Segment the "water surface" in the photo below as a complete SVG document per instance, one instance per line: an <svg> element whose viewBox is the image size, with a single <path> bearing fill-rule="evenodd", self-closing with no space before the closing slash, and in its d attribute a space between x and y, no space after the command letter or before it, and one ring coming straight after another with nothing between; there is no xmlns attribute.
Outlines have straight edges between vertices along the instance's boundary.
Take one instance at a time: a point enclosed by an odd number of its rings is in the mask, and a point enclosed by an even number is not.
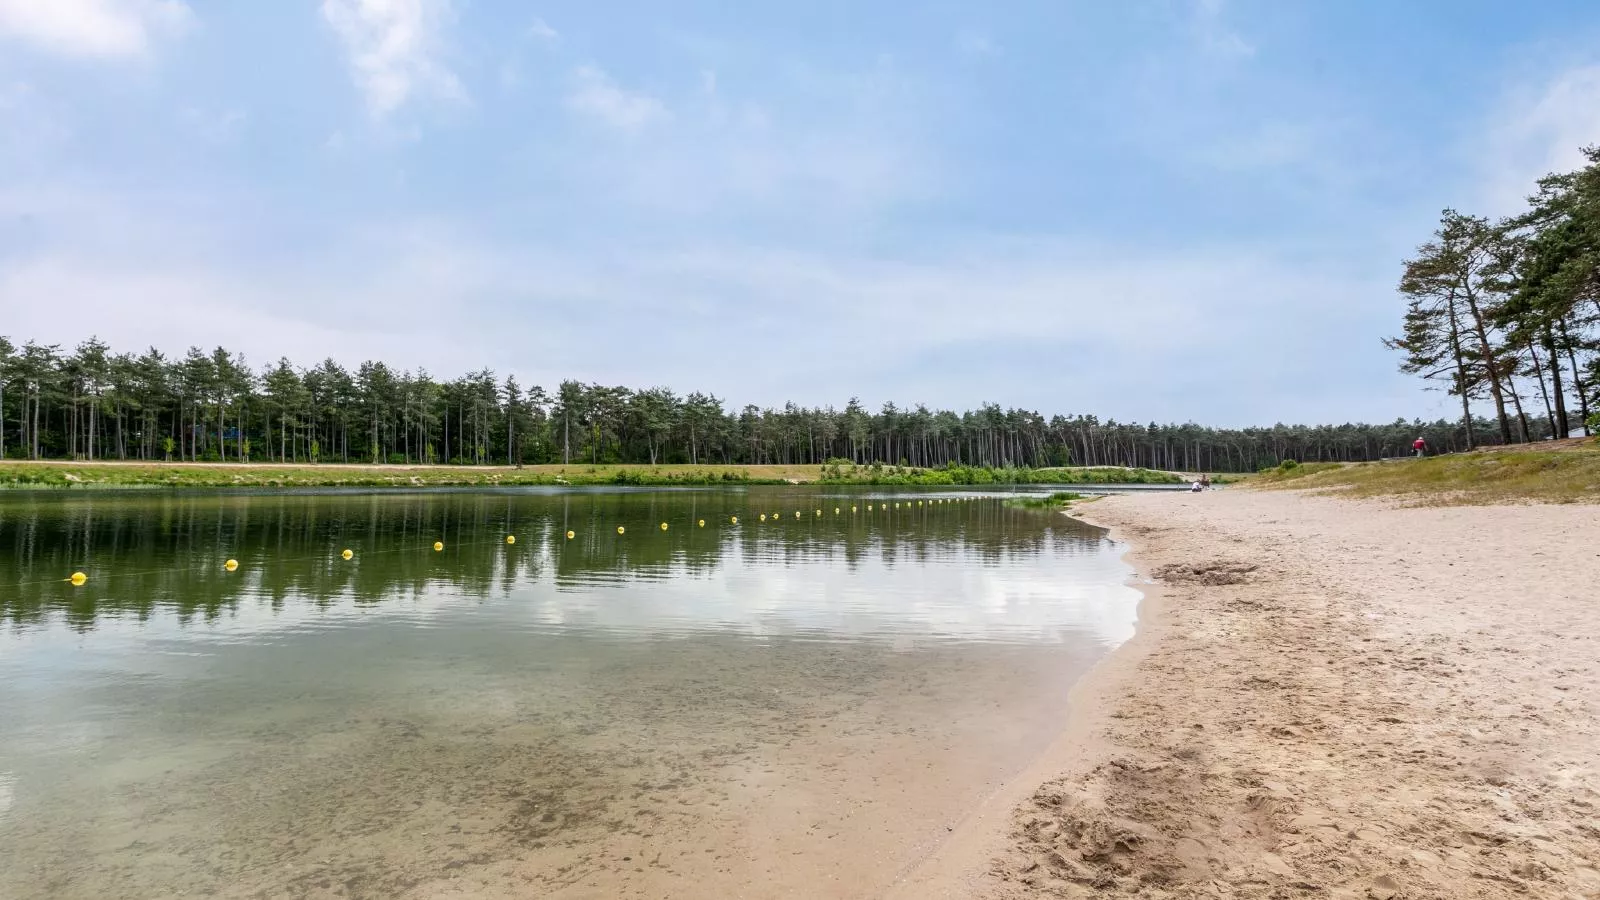
<svg viewBox="0 0 1600 900"><path fill-rule="evenodd" d="M1105 534L1056 514L1010 508L999 497L755 488L726 490L39 494L0 495L0 608L0 897L335 896L872 896L934 847L973 805L1022 769L1061 729L1069 687L1098 656L1131 634L1137 595ZM80 588L62 579L77 570L89 577Z"/></svg>

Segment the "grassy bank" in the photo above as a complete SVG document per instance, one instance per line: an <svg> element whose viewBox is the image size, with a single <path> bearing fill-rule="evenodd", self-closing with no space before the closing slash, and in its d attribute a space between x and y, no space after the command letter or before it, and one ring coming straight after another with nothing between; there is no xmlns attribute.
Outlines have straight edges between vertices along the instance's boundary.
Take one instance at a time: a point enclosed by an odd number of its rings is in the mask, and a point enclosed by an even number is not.
<svg viewBox="0 0 1600 900"><path fill-rule="evenodd" d="M1062 510L1068 508L1073 503L1084 499L1083 495L1069 492L1055 492L1046 497L1022 497L1005 500L1005 505L1022 508L1049 510Z"/></svg>
<svg viewBox="0 0 1600 900"><path fill-rule="evenodd" d="M1281 466L1264 472L1251 482L1260 487L1336 491L1343 495L1359 497L1394 496L1427 505L1462 505L1523 502L1600 502L1600 442L1590 438L1543 446L1527 445L1426 458L1358 464L1311 463Z"/></svg>
<svg viewBox="0 0 1600 900"><path fill-rule="evenodd" d="M936 469L884 466L837 466L550 465L526 467L243 463L31 462L0 462L0 488L237 487L412 487L445 486L605 485L687 486L810 483L873 485L968 485L1157 483L1177 482L1176 475L1139 469L1090 468L1080 469L995 469L960 467Z"/></svg>
<svg viewBox="0 0 1600 900"><path fill-rule="evenodd" d="M1183 481L1177 474L1140 468L1106 467L994 468L951 466L930 469L874 465L864 466L839 461L822 466L818 479L826 483L896 485L1031 485L1160 484L1175 484Z"/></svg>

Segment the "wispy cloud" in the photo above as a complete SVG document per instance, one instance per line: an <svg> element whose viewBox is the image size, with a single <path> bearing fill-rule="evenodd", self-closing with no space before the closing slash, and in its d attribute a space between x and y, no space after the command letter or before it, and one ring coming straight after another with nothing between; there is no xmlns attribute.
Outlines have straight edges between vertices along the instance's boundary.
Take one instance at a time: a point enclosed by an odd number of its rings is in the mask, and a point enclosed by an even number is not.
<svg viewBox="0 0 1600 900"><path fill-rule="evenodd" d="M465 92L457 76L440 59L443 32L456 18L450 0L322 0L322 15L338 36L348 56L355 81L364 94L369 110L374 117L387 116L419 94L454 100L465 99Z"/></svg>
<svg viewBox="0 0 1600 900"><path fill-rule="evenodd" d="M988 34L974 30L964 30L957 34L955 43L958 51L961 55L969 57L980 57L989 56L997 53L999 48Z"/></svg>
<svg viewBox="0 0 1600 900"><path fill-rule="evenodd" d="M1511 90L1493 112L1481 162L1485 212L1503 216L1521 210L1527 196L1533 193L1537 179L1552 172L1573 171L1586 163L1580 148L1600 144L1600 62L1572 67Z"/></svg>
<svg viewBox="0 0 1600 900"><path fill-rule="evenodd" d="M559 33L542 19L536 17L527 30L529 37L543 41L554 41L560 38Z"/></svg>
<svg viewBox="0 0 1600 900"><path fill-rule="evenodd" d="M1253 56L1256 48L1226 22L1226 0L1193 0L1192 25L1195 35L1202 49L1215 56L1227 58L1239 58Z"/></svg>
<svg viewBox="0 0 1600 900"><path fill-rule="evenodd" d="M18 311L8 328L47 341L79 341L78 322L89 320L126 347L154 344L173 351L216 343L215 320L237 323L228 344L260 362L286 352L308 363L328 354L349 364L374 356L447 373L489 365L547 385L566 377L640 384L664 382L712 391L736 403L837 403L868 386L869 398L971 405L988 399L1043 409L1183 420L1193 415L1192 396L1208 396L1207 417L1229 425L1298 417L1336 419L1362 414L1398 414L1404 403L1305 387L1355 381L1371 386L1383 350L1368 340L1361 298L1386 299L1385 288L1360 272L1282 263L1225 247L1170 253L1132 253L1109 247L1057 242L1020 245L977 237L897 260L814 252L735 238L617 255L578 245L537 248L494 241L465 222L396 222L372 229L323 231L294 267L230 261L250 235L205 233L201 224L146 220L148 232L128 243L118 212L99 196L91 203L120 225L104 235L84 235L0 271L0 307ZM874 337L873 350L810 369L798 388L791 367L769 365L772 359L805 358L814 349L796 328L797 314L807 321L843 322ZM1262 364L1281 374L1272 384L1244 393L1233 388ZM40 209L45 224L69 232L80 208ZM636 348L620 356L586 352L598 342ZM444 323L428 315L442 302L459 312ZM1331 341L1361 348L1330 357L1320 349ZM496 340L485 343L479 329L486 319L496 320ZM1297 317L1279 316L1285 298L1297 298ZM728 340L727 322L738 322L738 341ZM508 299L527 315L504 316ZM330 325L329 307L345 315Z"/></svg>
<svg viewBox="0 0 1600 900"><path fill-rule="evenodd" d="M212 111L194 107L185 107L179 114L183 124L202 140L212 144L223 144L232 141L246 124L248 117L244 111L236 109Z"/></svg>
<svg viewBox="0 0 1600 900"><path fill-rule="evenodd" d="M876 66L863 71L822 70L786 65L779 83L754 86L747 80L725 81L708 71L663 99L622 91L599 70L589 70L568 99L608 128L584 130L541 145L542 170L560 190L580 196L591 210L607 209L636 225L658 215L680 227L752 227L757 221L781 230L834 236L878 222L908 201L924 201L948 187L937 174L940 156L931 149L928 130L934 104L890 66ZM632 137L647 128L649 140L615 139Z"/></svg>
<svg viewBox="0 0 1600 900"><path fill-rule="evenodd" d="M45 51L72 57L126 58L145 55L157 39L182 33L194 23L193 12L183 0L0 0L0 40L8 39L29 44Z"/></svg>
<svg viewBox="0 0 1600 900"><path fill-rule="evenodd" d="M573 86L566 98L566 105L570 110L616 128L630 131L639 129L670 117L670 112L664 103L651 94L621 88L605 71L593 66L583 66L573 72Z"/></svg>

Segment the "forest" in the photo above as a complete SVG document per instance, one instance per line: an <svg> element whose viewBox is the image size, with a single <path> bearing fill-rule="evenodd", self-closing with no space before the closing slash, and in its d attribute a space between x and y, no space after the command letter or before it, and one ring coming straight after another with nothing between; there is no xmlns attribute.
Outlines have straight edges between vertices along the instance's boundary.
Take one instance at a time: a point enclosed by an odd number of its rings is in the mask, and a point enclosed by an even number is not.
<svg viewBox="0 0 1600 900"><path fill-rule="evenodd" d="M887 403L872 411L854 397L839 407L730 408L710 393L562 382L550 391L484 370L446 379L374 360L349 369L330 359L304 367L285 358L256 369L237 351L191 348L182 356L117 351L93 336L72 348L0 337L0 459L155 460L314 463L344 462L485 465L560 463L825 464L838 461L933 468L953 465L1004 468L1108 465L1175 471L1250 472L1284 461L1363 461L1406 455L1418 434L1438 453L1564 437L1600 426L1600 148L1588 148L1585 168L1540 179L1524 213L1496 222L1446 209L1435 234L1405 263L1398 289L1406 304L1401 335L1384 342L1402 355L1401 369L1460 399L1460 420L1223 429L1193 424L1120 422L1089 415L1051 414L990 404L966 412Z"/></svg>
<svg viewBox="0 0 1600 900"><path fill-rule="evenodd" d="M1552 174L1540 179L1523 212L1498 221L1446 209L1434 234L1405 265L1398 291L1407 301L1402 334L1385 342L1403 355L1402 371L1420 376L1459 399L1463 424L1474 420L1473 403L1489 400L1494 443L1522 443L1545 436L1535 418L1549 424L1554 437L1566 438L1580 427L1592 432L1599 426L1597 387L1600 383L1600 146L1583 150L1589 164L1574 172ZM1462 438L1481 444L1475 429L1462 426Z"/></svg>
<svg viewBox="0 0 1600 900"><path fill-rule="evenodd" d="M728 408L711 394L562 382L552 392L483 370L447 380L369 360L352 371L331 360L301 368L285 359L255 370L237 353L222 348L170 358L159 351L117 352L93 337L72 349L0 338L0 459L39 459L504 465L555 463L821 464L840 459L864 465L1027 467L1112 465L1181 471L1245 472L1283 461L1350 461L1404 455L1419 432L1441 451L1500 440L1492 421L1450 422L1219 429L1190 424L1143 424L1005 408L992 404L961 412L887 403L874 412L852 398L842 407ZM1548 421L1535 417L1528 421L1535 437L1549 434Z"/></svg>

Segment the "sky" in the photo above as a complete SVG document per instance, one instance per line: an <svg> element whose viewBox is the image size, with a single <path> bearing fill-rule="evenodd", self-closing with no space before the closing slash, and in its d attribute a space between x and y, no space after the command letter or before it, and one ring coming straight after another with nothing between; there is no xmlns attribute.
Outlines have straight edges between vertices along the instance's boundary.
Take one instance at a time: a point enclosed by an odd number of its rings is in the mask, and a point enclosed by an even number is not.
<svg viewBox="0 0 1600 900"><path fill-rule="evenodd" d="M1380 339L1398 332L1404 302L1394 294L1402 260L1429 235L1444 207L1488 215L1512 214L1540 174L1578 167L1581 145L1600 143L1600 9L1589 0L1278 3L1274 0L1180 0L754 4L468 0L0 0L0 335L72 346L93 334L122 350L230 347L254 363L380 360L446 377L485 367L551 388L562 379L713 392L731 405L895 403L962 409L984 403L1136 421L1196 421L1219 426L1454 416L1454 402L1402 374Z"/></svg>

